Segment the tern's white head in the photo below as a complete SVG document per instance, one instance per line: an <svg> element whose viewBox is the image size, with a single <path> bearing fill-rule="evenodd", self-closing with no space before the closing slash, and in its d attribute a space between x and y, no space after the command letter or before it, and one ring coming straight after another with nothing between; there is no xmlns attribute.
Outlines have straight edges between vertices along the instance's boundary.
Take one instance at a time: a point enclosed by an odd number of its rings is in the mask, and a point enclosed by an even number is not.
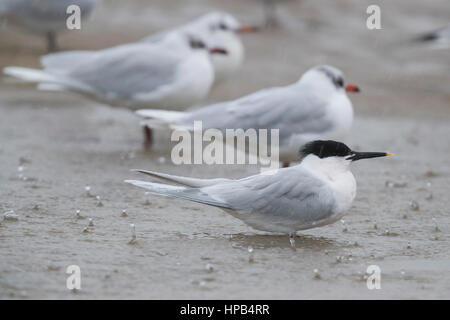
<svg viewBox="0 0 450 320"><path fill-rule="evenodd" d="M391 156L391 153L379 152L360 152L352 151L348 146L343 143L331 140L318 140L307 143L300 151L302 159L301 164L309 168L314 171L317 170L332 178L333 175L348 171L351 163L358 160L379 157Z"/></svg>
<svg viewBox="0 0 450 320"><path fill-rule="evenodd" d="M331 94L336 92L345 94L345 92L359 92L360 90L356 85L352 84L345 84L344 76L342 72L338 69L332 66L326 65L320 65L310 69L300 78L299 83L307 85L312 87L316 90L320 90L324 94Z"/></svg>

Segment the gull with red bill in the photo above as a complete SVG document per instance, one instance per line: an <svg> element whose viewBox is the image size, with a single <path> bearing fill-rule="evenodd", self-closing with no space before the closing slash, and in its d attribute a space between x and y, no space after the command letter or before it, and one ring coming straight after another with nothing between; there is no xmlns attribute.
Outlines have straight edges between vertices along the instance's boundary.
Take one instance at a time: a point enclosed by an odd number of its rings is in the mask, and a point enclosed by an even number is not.
<svg viewBox="0 0 450 320"><path fill-rule="evenodd" d="M59 62L65 66L59 66L55 61L43 70L18 67L8 67L3 70L5 74L29 82L38 83L38 89L76 92L94 100L111 105L133 109L147 107L151 108L155 107L172 109L189 107L206 98L214 81L214 69L211 62L211 56L228 54L225 49L218 47L208 47L202 40L191 35L172 35L165 38L163 43L156 44L141 42L123 45L90 53L81 59L73 59L69 65L66 58Z"/></svg>
<svg viewBox="0 0 450 320"><path fill-rule="evenodd" d="M225 134L226 129L269 129L279 129L279 142L280 160L284 162L296 161L298 148L310 140L323 139L340 139L348 133L351 128L353 120L353 106L345 92L360 92L359 88L353 84L345 85L344 78L342 72L336 68L328 65L321 65L310 69L295 83L287 86L264 89L236 100L214 104L189 112L170 112L163 110L138 110L137 114L148 121L144 122L150 127L164 125L170 128L192 130L194 121L202 121L202 126L204 130L212 128L219 129Z"/></svg>

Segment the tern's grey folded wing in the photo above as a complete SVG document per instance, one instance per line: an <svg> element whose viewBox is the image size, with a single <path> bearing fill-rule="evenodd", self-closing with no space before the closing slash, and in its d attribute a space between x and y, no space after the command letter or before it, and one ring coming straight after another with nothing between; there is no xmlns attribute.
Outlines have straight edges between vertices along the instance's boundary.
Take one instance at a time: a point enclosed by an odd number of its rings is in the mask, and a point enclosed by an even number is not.
<svg viewBox="0 0 450 320"><path fill-rule="evenodd" d="M296 88L292 87L286 87L266 89L233 101L216 104L203 108L193 112L187 117L183 119L183 124L191 123L195 120L203 120L203 128L217 128L222 130L234 128L251 129L280 129L280 142L282 143L284 139L288 139L292 134L311 133L320 133L329 129L331 125L331 120L327 118L326 108L326 104L325 100L311 92L301 87Z"/></svg>
<svg viewBox="0 0 450 320"><path fill-rule="evenodd" d="M249 215L264 215L275 218L282 215L284 219L291 219L297 223L302 220L302 224L306 224L326 218L335 211L335 199L330 188L322 181L312 175L307 171L297 167L291 168L278 170L274 175L267 175L263 174L254 176L224 185L219 185L200 189L205 193L220 202L225 203L233 209L242 214Z"/></svg>
<svg viewBox="0 0 450 320"><path fill-rule="evenodd" d="M174 79L180 59L179 57L170 54L164 51L146 44L131 44L104 50L97 54L92 58L82 64L77 65L77 68L68 73L67 76L92 87L95 92L106 95L111 94L119 98L128 99L138 94L146 94L151 92L164 85L168 84Z"/></svg>

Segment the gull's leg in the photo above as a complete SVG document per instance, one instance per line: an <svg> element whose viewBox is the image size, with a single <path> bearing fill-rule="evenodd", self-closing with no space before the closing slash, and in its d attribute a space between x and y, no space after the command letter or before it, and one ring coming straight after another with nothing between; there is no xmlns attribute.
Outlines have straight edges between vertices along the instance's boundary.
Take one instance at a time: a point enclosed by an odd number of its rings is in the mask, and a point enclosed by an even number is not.
<svg viewBox="0 0 450 320"><path fill-rule="evenodd" d="M290 166L290 162L283 162L282 164L282 168L286 168Z"/></svg>
<svg viewBox="0 0 450 320"><path fill-rule="evenodd" d="M290 244L292 249L294 250L296 249L295 242L295 232L291 232L290 234L289 232L289 238Z"/></svg>
<svg viewBox="0 0 450 320"><path fill-rule="evenodd" d="M153 143L153 130L146 125L143 127L144 133L144 149L147 150L151 150Z"/></svg>
<svg viewBox="0 0 450 320"><path fill-rule="evenodd" d="M50 31L51 32L48 32L46 36L47 38L47 48L48 52L53 52L58 51L58 47L56 38L56 34L55 33Z"/></svg>
<svg viewBox="0 0 450 320"><path fill-rule="evenodd" d="M265 26L268 27L275 27L279 25L279 23L276 12L276 6L274 0L264 0L265 21Z"/></svg>

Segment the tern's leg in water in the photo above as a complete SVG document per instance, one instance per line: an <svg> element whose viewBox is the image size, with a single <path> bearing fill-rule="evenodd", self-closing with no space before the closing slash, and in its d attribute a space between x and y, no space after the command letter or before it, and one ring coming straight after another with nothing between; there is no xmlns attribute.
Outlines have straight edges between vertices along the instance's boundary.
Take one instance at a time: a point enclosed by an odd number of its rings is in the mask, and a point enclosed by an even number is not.
<svg viewBox="0 0 450 320"><path fill-rule="evenodd" d="M290 234L289 232L289 238L291 246L295 251L296 246L295 245L295 232L291 232Z"/></svg>
<svg viewBox="0 0 450 320"><path fill-rule="evenodd" d="M282 164L282 168L286 168L290 166L290 162L283 162Z"/></svg>
<svg viewBox="0 0 450 320"><path fill-rule="evenodd" d="M145 126L143 127L144 133L144 148L145 150L149 150L152 148L153 142L153 134L152 129L147 126Z"/></svg>
<svg viewBox="0 0 450 320"><path fill-rule="evenodd" d="M48 52L53 52L58 51L58 47L56 38L56 34L53 32L48 32L47 35L47 48Z"/></svg>

